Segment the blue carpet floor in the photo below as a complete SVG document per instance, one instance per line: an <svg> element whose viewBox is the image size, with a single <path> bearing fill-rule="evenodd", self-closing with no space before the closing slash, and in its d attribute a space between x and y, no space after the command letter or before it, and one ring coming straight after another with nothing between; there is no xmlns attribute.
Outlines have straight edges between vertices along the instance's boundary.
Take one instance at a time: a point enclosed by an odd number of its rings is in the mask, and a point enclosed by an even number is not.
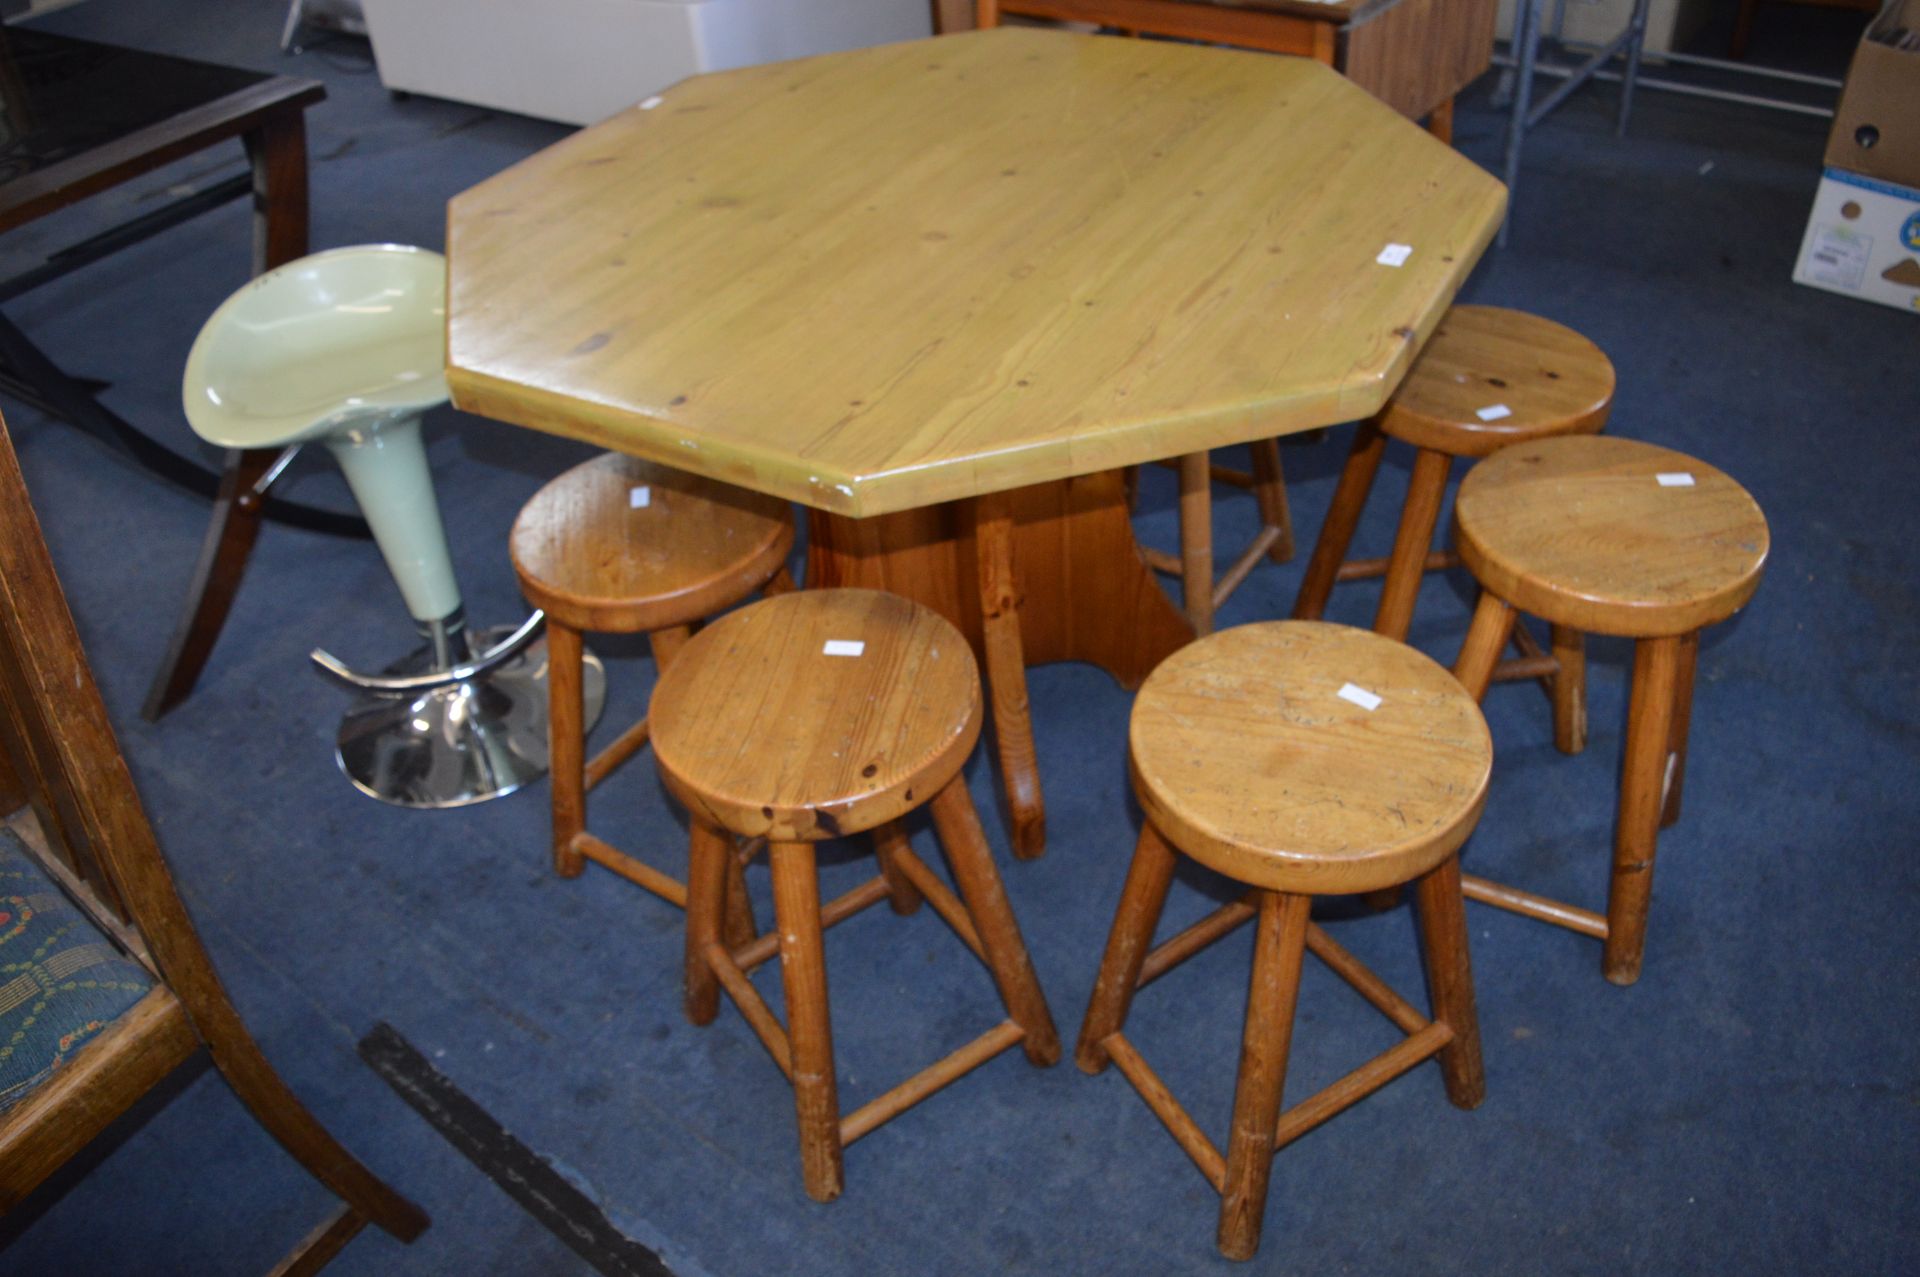
<svg viewBox="0 0 1920 1277"><path fill-rule="evenodd" d="M1920 599L1915 318L1788 282L1825 140L1822 121L1646 93L1627 139L1612 137L1610 87L1579 95L1530 141L1511 248L1488 254L1465 298L1535 310L1583 331L1609 352L1621 375L1611 430L1698 454L1744 481L1770 516L1774 554L1754 604L1702 642L1685 819L1662 838L1645 976L1626 991L1602 982L1593 941L1474 906L1469 917L1489 1082L1479 1111L1455 1111L1426 1065L1280 1155L1256 1271L1460 1273L1909 1272L1920 1240L1920 944L1916 944ZM579 1260L453 1150L356 1057L355 1042L383 1020L679 1274L1218 1272L1212 1192L1121 1078L1002 1057L853 1147L843 1200L820 1207L800 1192L787 1085L735 1012L698 1031L678 1013L679 913L601 871L560 882L545 865L546 787L474 809L430 814L393 810L354 795L330 759L341 697L306 668L312 645L373 665L412 641L391 582L370 546L270 526L200 689L157 726L136 717L196 554L206 510L27 408L4 408L124 748L214 959L269 1056L333 1131L435 1218L414 1246L364 1233L331 1270L351 1274L538 1274L586 1271ZM325 39L294 60L276 54L280 0L94 0L45 23L74 34L322 78L331 96L310 115L316 248L379 239L439 246L446 198L563 135L560 127L382 91L361 42ZM329 1204L208 1072L58 1197L6 1223L5 1273L237 1274L263 1271ZM1077 1028L1136 832L1122 749L1129 698L1096 669L1038 668L1031 686L1054 839L1043 860L1013 863L985 751L969 772L1057 1022ZM20 299L8 313L71 370L112 379L109 402L183 449L178 373L199 321L246 276L248 217L235 205ZM1579 901L1603 899L1630 648L1594 641L1589 751L1573 760L1553 751L1544 698L1524 684L1494 690L1495 781L1468 867ZM843 1096L857 1103L993 1019L992 986L935 918L876 912L829 936ZM519 503L585 449L444 410L430 418L430 450L471 616L491 624L520 616L504 540ZM1250 940L1244 932L1140 996L1132 1033L1205 1127L1225 1138ZM1288 1092L1300 1098L1392 1040L1381 1018L1310 963ZM174 186L235 172L238 153L198 158L0 241L0 267L21 264ZM642 762L595 795L594 825L673 866L684 827ZM1339 923L1337 936L1404 990L1421 989L1408 909ZM1334 440L1285 450L1297 522L1309 545L1345 449ZM1412 641L1450 662L1468 614L1468 582L1435 576L1424 587ZM639 713L653 677L642 647L608 640L611 723ZM1299 563L1260 569L1224 611L1223 624L1284 615ZM1461 104L1459 147L1492 166L1502 143L1487 80ZM1172 479L1150 471L1137 526L1148 543L1174 543ZM1359 541L1385 550L1408 459L1393 457ZM288 493L323 504L346 499L324 457L303 458ZM1196 871L1177 884L1168 922L1196 916L1224 886ZM1375 587L1336 592L1332 618L1365 623ZM1252 526L1251 500L1223 497L1221 542ZM828 890L861 870L853 847L832 856Z"/></svg>

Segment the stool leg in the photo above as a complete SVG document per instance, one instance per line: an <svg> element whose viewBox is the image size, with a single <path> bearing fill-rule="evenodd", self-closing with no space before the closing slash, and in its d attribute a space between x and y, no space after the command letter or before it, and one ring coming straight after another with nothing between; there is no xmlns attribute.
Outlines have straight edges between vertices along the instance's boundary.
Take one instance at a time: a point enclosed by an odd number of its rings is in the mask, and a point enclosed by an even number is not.
<svg viewBox="0 0 1920 1277"><path fill-rule="evenodd" d="M1267 1196L1277 1119L1280 1113L1311 898L1262 890L1254 959L1245 1021L1217 1238L1220 1250L1228 1259L1250 1259L1258 1248Z"/></svg>
<svg viewBox="0 0 1920 1277"><path fill-rule="evenodd" d="M842 1151L815 857L812 844L772 842L770 848L783 984L786 1001L803 1179L808 1196L825 1203L839 1197L843 1186Z"/></svg>
<svg viewBox="0 0 1920 1277"><path fill-rule="evenodd" d="M1637 980L1642 962L1656 846L1662 806L1662 791L1671 737L1682 643L1676 636L1639 640L1636 645L1608 909L1608 929L1603 952L1603 973L1611 983L1628 986Z"/></svg>
<svg viewBox="0 0 1920 1277"><path fill-rule="evenodd" d="M898 868L896 858L899 852L907 847L907 835L900 821L891 821L873 831L876 857L881 873L888 886L891 908L898 915L912 914L922 903L922 894Z"/></svg>
<svg viewBox="0 0 1920 1277"><path fill-rule="evenodd" d="M760 592L763 598L769 598L796 591L798 587L787 567L783 564L761 588Z"/></svg>
<svg viewBox="0 0 1920 1277"><path fill-rule="evenodd" d="M1179 457L1179 516L1182 570L1182 599L1184 610L1198 637L1204 637L1212 632L1213 557L1211 519L1211 483L1210 454L1204 451Z"/></svg>
<svg viewBox="0 0 1920 1277"><path fill-rule="evenodd" d="M1453 1040L1437 1054L1448 1098L1458 1107L1472 1110L1484 1099L1485 1079L1471 970L1458 853L1453 854L1418 880L1416 893L1432 1016L1453 1029Z"/></svg>
<svg viewBox="0 0 1920 1277"><path fill-rule="evenodd" d="M1550 626L1551 651L1559 667L1551 681L1555 743L1557 749L1564 754L1575 755L1584 749L1587 737L1584 635L1576 629L1556 624Z"/></svg>
<svg viewBox="0 0 1920 1277"><path fill-rule="evenodd" d="M722 941L724 905L727 886L727 861L734 859L730 836L696 816L692 817L688 874L683 987L683 1007L687 1020L696 1025L711 1024L718 1011L719 984L705 957L707 944Z"/></svg>
<svg viewBox="0 0 1920 1277"><path fill-rule="evenodd" d="M1271 562L1282 563L1290 561L1295 553L1295 541L1290 510L1277 438L1266 438L1249 444L1254 478L1254 493L1260 510L1263 527L1279 528L1279 535L1267 552Z"/></svg>
<svg viewBox="0 0 1920 1277"><path fill-rule="evenodd" d="M1122 1029L1159 921L1176 864L1173 850L1149 820L1143 824L1077 1044L1074 1061L1085 1073L1098 1074L1110 1060L1102 1042Z"/></svg>
<svg viewBox="0 0 1920 1277"><path fill-rule="evenodd" d="M586 860L574 845L575 836L584 829L586 806L584 720L582 684L582 639L579 631L547 619L549 751L551 789L552 853L556 873L569 879L582 874Z"/></svg>
<svg viewBox="0 0 1920 1277"><path fill-rule="evenodd" d="M726 858L726 881L722 928L726 948L737 949L752 942L759 935L746 883L743 863L729 839L728 854Z"/></svg>
<svg viewBox="0 0 1920 1277"><path fill-rule="evenodd" d="M1661 828L1671 827L1681 817L1682 791L1685 773L1695 672L1697 664L1699 633L1695 631L1682 637L1674 695L1674 703L1669 750L1671 759L1661 820Z"/></svg>
<svg viewBox="0 0 1920 1277"><path fill-rule="evenodd" d="M691 627L679 626L651 632L647 635L656 666L656 677L665 671L677 653L691 637Z"/></svg>
<svg viewBox="0 0 1920 1277"><path fill-rule="evenodd" d="M1514 608L1484 588L1480 593L1475 612L1452 672L1468 694L1478 702L1485 697L1495 667L1509 639L1515 619Z"/></svg>
<svg viewBox="0 0 1920 1277"><path fill-rule="evenodd" d="M1057 1062L1061 1053L1058 1035L962 774L949 782L931 801L931 814L959 890L988 959L988 965L1010 1016L1024 1031L1023 1048L1031 1063L1045 1067Z"/></svg>
<svg viewBox="0 0 1920 1277"><path fill-rule="evenodd" d="M1452 458L1443 453L1424 448L1417 451L1410 482L1389 563L1373 628L1376 632L1399 641L1406 640L1441 506Z"/></svg>
<svg viewBox="0 0 1920 1277"><path fill-rule="evenodd" d="M1329 508L1308 563L1292 612L1293 619L1320 620L1340 567L1345 559L1384 454L1386 437L1372 420L1359 424Z"/></svg>

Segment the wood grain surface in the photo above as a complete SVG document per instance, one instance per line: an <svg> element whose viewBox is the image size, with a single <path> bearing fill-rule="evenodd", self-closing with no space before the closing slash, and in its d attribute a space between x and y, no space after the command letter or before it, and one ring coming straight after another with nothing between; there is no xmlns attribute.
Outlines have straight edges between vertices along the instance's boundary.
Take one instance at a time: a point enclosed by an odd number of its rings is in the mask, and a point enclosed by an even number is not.
<svg viewBox="0 0 1920 1277"><path fill-rule="evenodd" d="M1641 638L1681 635L1723 619L1742 607L1757 587L1770 549L1769 529L1758 504L1737 482L1703 461L1643 442L1603 436L1578 436L1514 445L1479 463L1463 480L1456 500L1457 544L1463 560L1484 588L1520 610L1586 632ZM1691 484L1666 487L1657 478L1661 474L1691 476Z"/></svg>
<svg viewBox="0 0 1920 1277"><path fill-rule="evenodd" d="M1322 65L1234 51L1007 27L699 77L551 147L450 203L449 379L457 405L485 416L588 440L842 514L886 513L1367 416L1387 398L1492 235L1506 202L1497 181ZM1413 248L1399 268L1375 260L1390 242Z"/></svg>
<svg viewBox="0 0 1920 1277"><path fill-rule="evenodd" d="M795 538L791 508L784 502L633 457L610 453L575 466L547 484L520 510L509 539L510 556L527 600L563 623L580 629L642 632L686 625L733 604L768 580L783 564Z"/></svg>
<svg viewBox="0 0 1920 1277"><path fill-rule="evenodd" d="M1485 456L1508 444L1551 435L1598 432L1605 425L1615 389L1615 370L1603 351L1584 335L1544 317L1501 307L1458 305L1448 312L1378 419L1386 435L1452 456Z"/></svg>
<svg viewBox="0 0 1920 1277"><path fill-rule="evenodd" d="M1474 701L1447 670L1413 649L1369 632L1320 622L1285 621L1254 624L1223 631L1180 650L1150 676L1137 697L1129 730L1134 789L1147 815L1182 852L1239 881L1289 893L1320 894L1367 891L1408 881L1437 864L1466 839L1484 802L1492 754L1490 735ZM1339 695L1348 683L1381 698L1371 711Z"/></svg>
<svg viewBox="0 0 1920 1277"><path fill-rule="evenodd" d="M776 843L815 841L874 828L928 802L961 768L978 738L983 704L977 666L964 638L933 611L880 591L835 589L785 594L728 614L689 640L656 685L650 708L653 748L662 776L673 793L701 820L741 836L765 835ZM828 641L862 643L859 655L830 655Z"/></svg>

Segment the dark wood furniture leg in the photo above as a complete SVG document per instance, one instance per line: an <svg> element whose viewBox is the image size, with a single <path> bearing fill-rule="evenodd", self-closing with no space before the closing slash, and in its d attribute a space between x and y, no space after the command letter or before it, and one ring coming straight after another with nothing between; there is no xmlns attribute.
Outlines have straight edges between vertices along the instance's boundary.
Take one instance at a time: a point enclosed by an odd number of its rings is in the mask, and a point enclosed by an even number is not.
<svg viewBox="0 0 1920 1277"><path fill-rule="evenodd" d="M259 480L273 472L280 450L229 450L207 532L176 630L141 711L146 720L155 721L190 693L210 656L237 593L259 528L265 491ZM303 106L290 106L269 116L243 137L253 174L253 271L257 275L306 254L309 241L309 194Z"/></svg>

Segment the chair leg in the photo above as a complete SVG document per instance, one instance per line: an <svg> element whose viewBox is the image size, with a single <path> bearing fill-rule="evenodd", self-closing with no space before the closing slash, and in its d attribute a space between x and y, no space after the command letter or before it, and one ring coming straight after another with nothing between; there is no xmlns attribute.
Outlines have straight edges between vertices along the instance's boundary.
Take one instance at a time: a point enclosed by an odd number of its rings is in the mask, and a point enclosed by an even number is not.
<svg viewBox="0 0 1920 1277"><path fill-rule="evenodd" d="M786 999L794 1091L804 1185L809 1196L820 1203L835 1200L843 1189L843 1166L837 1082L835 1075L814 846L806 843L771 842L769 852L772 869L783 986Z"/></svg>
<svg viewBox="0 0 1920 1277"><path fill-rule="evenodd" d="M1184 610L1198 637L1204 637L1213 631L1213 569L1210 454L1203 451L1179 457L1179 517L1182 571L1182 598Z"/></svg>
<svg viewBox="0 0 1920 1277"><path fill-rule="evenodd" d="M1475 612L1452 672L1468 694L1478 702L1484 698L1501 653L1505 649L1515 621L1514 608L1484 588L1480 593Z"/></svg>
<svg viewBox="0 0 1920 1277"><path fill-rule="evenodd" d="M1228 1259L1250 1259L1258 1248L1267 1197L1277 1121L1281 1108L1311 897L1262 891L1253 967L1243 1038L1217 1237L1220 1250Z"/></svg>
<svg viewBox="0 0 1920 1277"><path fill-rule="evenodd" d="M1682 637L1675 685L1672 724L1669 746L1670 759L1661 818L1661 828L1668 828L1679 820L1682 808L1682 792L1685 774L1699 636L1696 630Z"/></svg>
<svg viewBox="0 0 1920 1277"><path fill-rule="evenodd" d="M725 897L727 886L727 861L733 859L732 841L726 833L695 816L691 822L691 830L686 909L683 1001L685 1017L695 1025L711 1024L718 1011L719 984L706 959L707 945L723 941Z"/></svg>
<svg viewBox="0 0 1920 1277"><path fill-rule="evenodd" d="M907 848L907 836L900 821L893 821L874 829L873 834L877 862L888 887L891 908L897 915L908 915L917 910L923 900L922 894L898 867L897 855Z"/></svg>
<svg viewBox="0 0 1920 1277"><path fill-rule="evenodd" d="M1556 624L1550 626L1551 651L1559 667L1551 681L1555 743L1558 750L1566 755L1576 755L1584 749L1587 737L1584 635L1576 629Z"/></svg>
<svg viewBox="0 0 1920 1277"><path fill-rule="evenodd" d="M1603 973L1611 983L1628 986L1637 980L1641 968L1662 804L1662 791L1671 737L1682 642L1677 636L1638 640L1636 647L1608 907L1608 929L1603 952Z"/></svg>
<svg viewBox="0 0 1920 1277"><path fill-rule="evenodd" d="M1406 640L1436 525L1452 460L1447 454L1424 448L1417 451L1411 479L1389 563L1373 628L1376 632L1399 641Z"/></svg>
<svg viewBox="0 0 1920 1277"><path fill-rule="evenodd" d="M1270 561L1280 563L1291 562L1296 550L1289 500L1287 496L1278 440L1271 438L1255 441L1250 447L1254 479L1254 492L1260 511L1263 527L1279 528L1279 535L1267 552Z"/></svg>
<svg viewBox="0 0 1920 1277"><path fill-rule="evenodd" d="M549 756L551 787L552 852L555 872L566 878L578 877L583 871L586 859L574 844L575 837L584 829L586 806L584 721L582 682L582 637L579 631L547 618Z"/></svg>
<svg viewBox="0 0 1920 1277"><path fill-rule="evenodd" d="M1096 1075L1110 1062L1104 1039L1122 1030L1161 916L1176 864L1175 852L1149 820L1143 824L1076 1047L1075 1062L1082 1071Z"/></svg>
<svg viewBox="0 0 1920 1277"><path fill-rule="evenodd" d="M263 496L255 488L281 456L281 450L235 450L227 453L221 480L179 622L141 711L146 721L155 721L188 695L211 655L238 590L261 525Z"/></svg>
<svg viewBox="0 0 1920 1277"><path fill-rule="evenodd" d="M1023 1049L1032 1063L1045 1067L1057 1062L1061 1053L1059 1039L1036 974L970 796L963 774L952 779L933 799L930 811L956 882L988 960L988 964L1010 1017L1024 1030Z"/></svg>
<svg viewBox="0 0 1920 1277"><path fill-rule="evenodd" d="M1458 854L1453 854L1418 880L1416 893L1432 1016L1452 1029L1454 1039L1437 1054L1448 1098L1458 1107L1472 1110L1485 1098L1485 1078L1471 969Z"/></svg>
<svg viewBox="0 0 1920 1277"><path fill-rule="evenodd" d="M1345 559L1384 454L1386 437L1371 420L1359 424L1329 508L1306 569L1292 613L1293 619L1320 620L1340 567Z"/></svg>

